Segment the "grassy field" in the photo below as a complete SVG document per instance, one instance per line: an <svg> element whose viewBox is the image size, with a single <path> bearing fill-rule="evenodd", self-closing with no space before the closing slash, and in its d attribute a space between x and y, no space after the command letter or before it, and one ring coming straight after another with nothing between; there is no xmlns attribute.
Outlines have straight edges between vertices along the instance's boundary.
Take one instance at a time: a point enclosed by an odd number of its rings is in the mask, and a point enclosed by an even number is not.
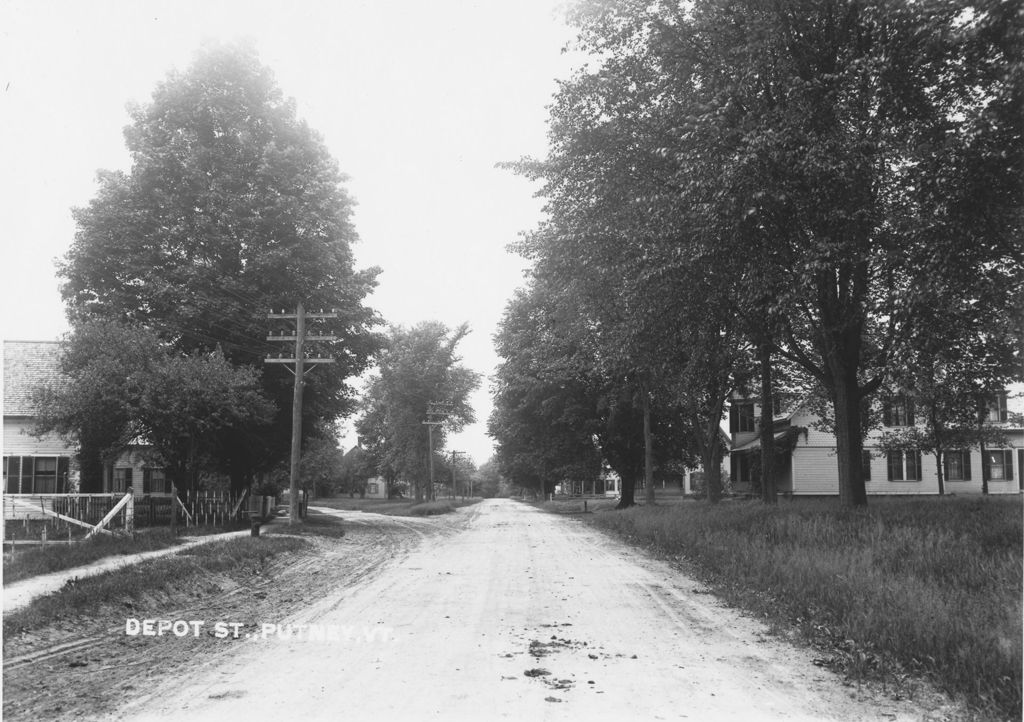
<svg viewBox="0 0 1024 722"><path fill-rule="evenodd" d="M91 539L70 544L59 542L51 542L45 546L17 546L11 554L10 545L6 545L3 561L3 584L7 584L31 577L84 565L106 557L141 553L174 546L193 536L219 533L247 528L249 523L243 522L228 526L192 527L177 537L173 536L168 528L151 528L138 531L132 536L115 536L99 535Z"/></svg>
<svg viewBox="0 0 1024 722"><path fill-rule="evenodd" d="M442 514L451 512L458 508L479 502L480 498L466 499L440 499L436 501L417 503L413 500L405 499L366 499L343 497L317 499L311 502L311 506L321 506L341 510L361 511L381 514L403 516L426 516Z"/></svg>
<svg viewBox="0 0 1024 722"><path fill-rule="evenodd" d="M1019 719L1021 704L1022 636L1022 501L1019 497L873 498L866 509L843 509L834 501L783 501L774 509L755 502L728 501L715 506L697 502L613 510L602 500L597 512L580 517L637 545L693 562L726 599L788 629L795 624L810 640L830 650L831 663L858 678L897 679L908 672L927 675L948 692L963 697L987 716ZM540 505L553 512L582 512L582 501L555 502Z"/></svg>

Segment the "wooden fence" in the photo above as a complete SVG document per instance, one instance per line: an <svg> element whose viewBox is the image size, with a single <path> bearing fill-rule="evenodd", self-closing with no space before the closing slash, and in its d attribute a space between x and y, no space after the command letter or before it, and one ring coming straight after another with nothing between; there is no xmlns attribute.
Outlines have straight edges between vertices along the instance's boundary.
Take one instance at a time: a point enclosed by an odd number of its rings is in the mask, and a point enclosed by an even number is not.
<svg viewBox="0 0 1024 722"><path fill-rule="evenodd" d="M94 528L110 516L101 529L93 529L90 533L131 532L136 527L170 526L171 522L172 495L131 497L126 505L124 493L110 494L3 494L3 509L5 525L13 532L15 527L22 526L26 531L32 526L32 538L48 532L53 539ZM182 527L217 525L249 519L268 519L274 512L277 498L270 496L257 496L187 490L178 495L177 521Z"/></svg>

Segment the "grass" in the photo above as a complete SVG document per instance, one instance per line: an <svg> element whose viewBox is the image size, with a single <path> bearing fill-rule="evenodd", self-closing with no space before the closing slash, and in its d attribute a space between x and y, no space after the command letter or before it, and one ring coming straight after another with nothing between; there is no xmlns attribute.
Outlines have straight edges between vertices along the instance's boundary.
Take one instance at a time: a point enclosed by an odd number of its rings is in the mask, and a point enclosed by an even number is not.
<svg viewBox="0 0 1024 722"><path fill-rule="evenodd" d="M186 538L173 536L168 528L155 528L141 531L132 536L116 536L98 535L91 539L70 544L52 542L46 546L32 547L17 546L13 554L5 554L3 562L3 584L7 584L28 578L88 564L105 557L134 554L175 546ZM203 528L189 529L194 534L216 533L231 530L227 528Z"/></svg>
<svg viewBox="0 0 1024 722"><path fill-rule="evenodd" d="M480 498L464 499L441 499L434 501L417 503L413 500L403 499L365 499L342 497L318 499L310 503L314 506L321 506L341 510L357 511L400 516L425 516L442 514L451 512L458 508L479 502Z"/></svg>
<svg viewBox="0 0 1024 722"><path fill-rule="evenodd" d="M123 616L124 608L144 608L155 605L165 610L190 598L195 590L217 593L216 584L210 574L227 572L240 574L259 573L275 555L307 549L311 544L307 540L293 537L263 538L242 537L221 541L217 541L191 548L186 553L144 562L91 577L73 580L56 593L38 598L26 607L4 616L3 631L5 639L16 633L44 627L62 619L72 619L81 613L95 614L98 607L115 605Z"/></svg>
<svg viewBox="0 0 1024 722"><path fill-rule="evenodd" d="M617 533L633 543L694 562L728 600L778 624L796 624L809 639L832 648L834 664L857 677L878 676L891 679L908 671L930 675L945 691L962 696L987 715L1018 718L1021 706L1022 634L1022 504L1020 498L958 498L876 499L866 509L843 509L833 501L794 500L771 509L757 502L636 507L621 511L604 510L582 517L590 524Z"/></svg>

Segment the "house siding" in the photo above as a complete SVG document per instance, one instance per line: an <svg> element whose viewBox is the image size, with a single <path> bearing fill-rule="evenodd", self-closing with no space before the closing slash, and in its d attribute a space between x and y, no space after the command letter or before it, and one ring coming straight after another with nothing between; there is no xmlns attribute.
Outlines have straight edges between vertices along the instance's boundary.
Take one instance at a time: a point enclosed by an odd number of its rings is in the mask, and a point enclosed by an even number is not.
<svg viewBox="0 0 1024 722"><path fill-rule="evenodd" d="M3 416L3 456L74 456L76 452L75 448L69 445L55 433L48 433L38 438L31 434L34 422L31 418Z"/></svg>

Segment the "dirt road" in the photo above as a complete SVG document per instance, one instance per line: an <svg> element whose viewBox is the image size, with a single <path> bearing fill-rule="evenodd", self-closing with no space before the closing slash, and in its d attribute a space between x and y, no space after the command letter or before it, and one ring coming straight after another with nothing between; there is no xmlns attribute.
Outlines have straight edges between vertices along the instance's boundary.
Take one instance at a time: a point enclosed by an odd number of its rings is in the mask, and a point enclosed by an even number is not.
<svg viewBox="0 0 1024 722"><path fill-rule="evenodd" d="M501 719L519 720L916 719L940 717L913 704L862 695L813 663L811 655L766 635L763 626L726 607L669 566L630 549L570 519L545 514L510 500L491 500L463 510L447 534L432 535L393 556L373 573L325 595L291 618L268 619L221 654L216 654L116 713L119 719L229 720L233 719L460 720Z"/></svg>

